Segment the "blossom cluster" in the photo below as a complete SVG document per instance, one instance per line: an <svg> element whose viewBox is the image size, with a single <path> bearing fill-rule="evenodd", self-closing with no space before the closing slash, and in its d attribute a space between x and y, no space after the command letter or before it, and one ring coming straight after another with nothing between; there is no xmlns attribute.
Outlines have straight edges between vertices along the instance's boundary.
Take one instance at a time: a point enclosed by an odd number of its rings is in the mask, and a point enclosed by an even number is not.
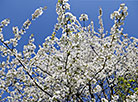
<svg viewBox="0 0 138 102"><path fill-rule="evenodd" d="M0 64L0 85L1 95L6 91L11 95L5 98L12 102L24 101L23 102L33 101L44 102L83 102L83 98L90 102L94 102L100 99L100 101L105 102L111 101L112 102L117 102L118 100L122 100L119 94L120 90L115 88L123 82L118 79L124 77L130 80L128 73L131 77L131 79L137 80L135 76L137 75L138 65L138 39L133 37L129 38L126 34L123 33L123 28L121 28L127 15L127 8L125 4L121 4L119 10L111 14L111 19L113 19L115 24L111 28L110 35L108 32L104 32L103 22L102 17L103 13L101 7L99 10L99 15L98 17L100 26L99 28L99 32L95 32L93 20L89 25L84 28L74 15L67 11L70 9L70 5L68 4L68 0L58 0L56 7L56 11L58 15L58 23L56 24L52 35L45 38L45 42L41 45L39 45L39 50L35 52L36 47L34 43L33 33L30 37L27 45L24 45L23 51L19 52L16 48L20 39L25 32L29 27L32 21L41 15L42 15L44 8L41 7L35 10L34 14L32 14L32 19L28 19L24 23L21 30L17 26L13 28L13 32L15 37L5 41L2 32L0 32L0 40L3 45L0 45L0 52L2 57L6 57L8 59ZM130 95L126 93L124 100L129 102L131 100L137 101L137 88L135 88L135 92ZM81 14L80 21L87 21L89 17L85 14ZM5 19L0 26L1 29L9 24L9 20ZM62 29L62 34L60 38L56 38L56 33L60 29ZM12 92L9 88L13 88ZM7 72L4 72L6 68ZM130 85L127 86L130 88Z"/></svg>

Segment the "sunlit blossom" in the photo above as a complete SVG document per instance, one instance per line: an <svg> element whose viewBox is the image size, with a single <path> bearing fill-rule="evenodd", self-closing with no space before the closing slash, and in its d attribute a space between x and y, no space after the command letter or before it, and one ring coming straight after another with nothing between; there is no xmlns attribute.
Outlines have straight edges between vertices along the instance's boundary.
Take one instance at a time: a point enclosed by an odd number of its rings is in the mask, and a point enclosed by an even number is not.
<svg viewBox="0 0 138 102"><path fill-rule="evenodd" d="M32 15L32 20L34 20L39 17L39 16L43 14L43 8L41 7L37 9L36 9L34 13Z"/></svg>
<svg viewBox="0 0 138 102"><path fill-rule="evenodd" d="M24 22L23 27L24 29L28 29L31 24L31 21L28 19Z"/></svg>
<svg viewBox="0 0 138 102"><path fill-rule="evenodd" d="M15 37L5 40L2 31L3 28L9 24L9 19L3 20L0 26L0 40L2 44L0 46L0 53L2 57L5 57L5 61L0 62L0 87L1 89L0 96L6 91L11 95L5 98L9 101L17 102L20 100L25 102L28 101L35 102L33 101L43 102L41 101L50 102L63 102L67 100L72 102L81 101L86 98L90 101L96 102L96 97L98 97L99 101L106 102L110 101L115 102L119 99L130 102L132 101L137 102L137 88L130 95L123 94L123 91L127 90L129 92L130 87L132 88L129 81L135 83L137 70L138 55L138 51L137 47L138 39L134 37L129 38L128 35L123 33L123 29L124 21L128 14L125 4L120 4L120 8L116 11L111 14L111 18L114 24L111 28L110 32L104 32L104 29L102 17L103 13L101 7L99 10L99 24L98 33L94 28L94 23L92 20L89 25L84 28L79 21L88 21L88 15L82 13L79 19L70 12L66 12L70 10L70 6L67 2L69 0L58 0L56 7L56 11L58 15L57 19L57 23L55 24L53 32L50 36L46 37L44 43L37 46L35 44L34 34L31 34L26 45L23 46L23 52L16 49L19 42L23 35L29 27L32 22L38 17L43 14L43 10L46 9L41 7L35 10L35 11L32 15L32 19L27 19L20 30L18 26L12 28ZM57 36L59 28L61 31L61 36L59 39ZM121 94L125 95L126 100L120 97L119 89ZM9 91L9 87L14 87L13 91ZM110 98L106 96L111 94ZM3 98L2 101L6 101Z"/></svg>
<svg viewBox="0 0 138 102"><path fill-rule="evenodd" d="M87 21L88 19L88 15L86 14L81 14L81 16L79 18L80 21Z"/></svg>
<svg viewBox="0 0 138 102"><path fill-rule="evenodd" d="M10 23L10 19L5 19L0 23L5 26L6 26Z"/></svg>

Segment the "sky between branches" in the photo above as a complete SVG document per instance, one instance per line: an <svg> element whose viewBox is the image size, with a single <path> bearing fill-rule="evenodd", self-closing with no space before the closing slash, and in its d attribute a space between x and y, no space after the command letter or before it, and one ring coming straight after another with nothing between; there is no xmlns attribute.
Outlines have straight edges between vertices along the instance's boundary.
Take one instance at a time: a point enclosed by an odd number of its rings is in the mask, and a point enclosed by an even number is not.
<svg viewBox="0 0 138 102"><path fill-rule="evenodd" d="M20 44L16 47L21 51L22 51L23 45L28 43L27 42L29 37L33 32L35 39L35 43L38 47L39 43L41 45L44 41L45 37L50 36L53 31L54 25L57 21L56 6L57 0L1 0L0 3L0 21L1 21L6 18L10 18L11 22L9 26L4 28L3 31L3 32L5 39L9 39L9 38L13 37L12 31L12 27L14 26L18 26L20 29L25 20L26 21L29 18L31 18L31 15L38 7L43 6L41 7L47 6L47 9L42 16L32 23L32 24L27 32L24 36L19 43ZM98 22L98 11L100 6L103 10L103 19L105 30L106 30L110 31L110 27L113 25L113 21L110 19L110 15L113 11L118 9L118 8L121 3L125 3L128 7L128 12L129 14L125 21L124 29L124 33L128 33L129 37L133 36L137 38L138 38L137 27L138 29L138 12L137 14L138 6L138 0L70 0L69 2L71 6L71 11L78 19L82 12L88 14L89 20L89 21L86 22L86 25L90 23L90 19L94 21L94 25L96 30L98 30L99 25ZM61 36L59 32L59 35L56 36L60 37Z"/></svg>

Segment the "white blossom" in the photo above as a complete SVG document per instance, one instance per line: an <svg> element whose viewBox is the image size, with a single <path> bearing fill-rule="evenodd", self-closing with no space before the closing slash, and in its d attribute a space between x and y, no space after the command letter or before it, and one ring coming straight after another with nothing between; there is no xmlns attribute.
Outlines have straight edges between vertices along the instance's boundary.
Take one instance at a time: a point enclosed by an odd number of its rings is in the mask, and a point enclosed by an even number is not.
<svg viewBox="0 0 138 102"><path fill-rule="evenodd" d="M95 89L94 87L94 92L96 93L101 91L102 89L100 85L96 85Z"/></svg>
<svg viewBox="0 0 138 102"><path fill-rule="evenodd" d="M119 7L124 7L125 5L125 3L123 3L119 5L121 6Z"/></svg>
<svg viewBox="0 0 138 102"><path fill-rule="evenodd" d="M0 23L5 26L6 26L10 23L10 19L5 19Z"/></svg>
<svg viewBox="0 0 138 102"><path fill-rule="evenodd" d="M3 20L0 26L0 40L2 44L0 46L0 52L1 56L6 58L0 64L0 87L1 91L0 96L6 91L11 95L6 97L8 101L19 102L17 101L31 102L35 101L56 102L54 101L63 102L67 100L73 102L81 101L81 99L86 98L90 101L95 102L97 95L101 102L108 102L109 98L106 96L110 94L111 96L111 102L116 102L120 98L119 94L116 94L111 95L111 87L117 93L115 89L121 89L122 86L118 85L121 81L118 79L125 77L125 82L134 79L134 83L136 80L137 67L138 57L138 49L137 47L138 39L134 37L129 38L128 35L123 33L123 27L124 21L127 15L127 8L125 4L121 4L119 9L111 14L111 18L114 22L109 35L108 32L104 33L104 30L102 17L103 13L101 7L99 10L99 15L98 17L100 26L97 33L94 28L94 23L92 20L88 27L84 28L74 15L72 13L65 11L70 9L70 5L68 4L68 0L58 0L56 7L56 11L58 15L57 22L54 29L52 35L45 38L45 42L37 47L34 42L34 34L31 34L27 44L23 46L23 52L16 49L20 39L29 27L33 20L42 15L44 9L47 9L41 7L35 10L34 14L32 14L32 19L28 19L24 23L22 28L20 30L17 26L12 28L14 35L14 37L8 40L4 40L4 36L2 32L3 27L9 25L9 19ZM122 100L128 102L135 101L137 102L137 92L133 92L131 95L127 95L126 100ZM81 14L80 21L87 21L89 16L85 14ZM56 35L61 28L62 32L60 39ZM9 87L14 87L13 91L9 91ZM128 83L129 88L131 87ZM4 71L7 70L7 72Z"/></svg>
<svg viewBox="0 0 138 102"><path fill-rule="evenodd" d="M23 27L24 29L28 29L31 24L31 21L28 19L24 22Z"/></svg>
<svg viewBox="0 0 138 102"><path fill-rule="evenodd" d="M67 3L65 3L65 9L70 10L70 5Z"/></svg>
<svg viewBox="0 0 138 102"><path fill-rule="evenodd" d="M19 34L19 30L17 26L12 28L13 32L13 33L18 35Z"/></svg>
<svg viewBox="0 0 138 102"><path fill-rule="evenodd" d="M108 100L104 98L102 98L101 101L104 102L108 102Z"/></svg>
<svg viewBox="0 0 138 102"><path fill-rule="evenodd" d="M88 19L88 15L86 14L81 14L81 16L79 18L80 21L87 21Z"/></svg>
<svg viewBox="0 0 138 102"><path fill-rule="evenodd" d="M36 9L34 13L32 15L32 20L34 20L39 17L39 16L43 14L43 8L41 7L37 9Z"/></svg>

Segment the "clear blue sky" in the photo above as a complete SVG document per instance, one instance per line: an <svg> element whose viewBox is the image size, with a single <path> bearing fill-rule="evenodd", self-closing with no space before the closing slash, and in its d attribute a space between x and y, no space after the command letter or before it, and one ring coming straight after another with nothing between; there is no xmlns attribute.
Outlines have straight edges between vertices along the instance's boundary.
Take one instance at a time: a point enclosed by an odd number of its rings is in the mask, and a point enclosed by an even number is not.
<svg viewBox="0 0 138 102"><path fill-rule="evenodd" d="M35 21L32 22L32 24L27 32L23 37L19 43L19 46L17 46L20 51L22 50L23 44L27 44L27 40L29 35L33 33L35 36L35 44L38 45L43 43L46 36L51 35L52 32L54 27L54 24L57 22L56 5L57 0L0 0L0 21L4 19L5 18L10 18L11 22L11 24L3 30L4 37L7 39L8 39L11 37L13 37L12 31L12 27L15 26L19 26L20 29L22 25L26 19L31 18L31 14L35 11L35 9L41 6L47 6L47 10L43 12L45 13ZM113 21L110 19L110 15L113 11L118 9L120 4L125 2L128 7L128 12L129 14L125 21L124 29L124 33L128 33L130 35L128 36L133 36L138 38L138 32L137 34L138 26L138 0L70 0L69 2L71 6L71 12L79 18L82 12L88 14L89 18L89 19L94 21L95 29L98 29L98 17L99 11L98 13L99 7L102 7L103 11L103 18L105 30L109 30L112 25L113 25ZM91 22L87 22L87 24L89 23Z"/></svg>

